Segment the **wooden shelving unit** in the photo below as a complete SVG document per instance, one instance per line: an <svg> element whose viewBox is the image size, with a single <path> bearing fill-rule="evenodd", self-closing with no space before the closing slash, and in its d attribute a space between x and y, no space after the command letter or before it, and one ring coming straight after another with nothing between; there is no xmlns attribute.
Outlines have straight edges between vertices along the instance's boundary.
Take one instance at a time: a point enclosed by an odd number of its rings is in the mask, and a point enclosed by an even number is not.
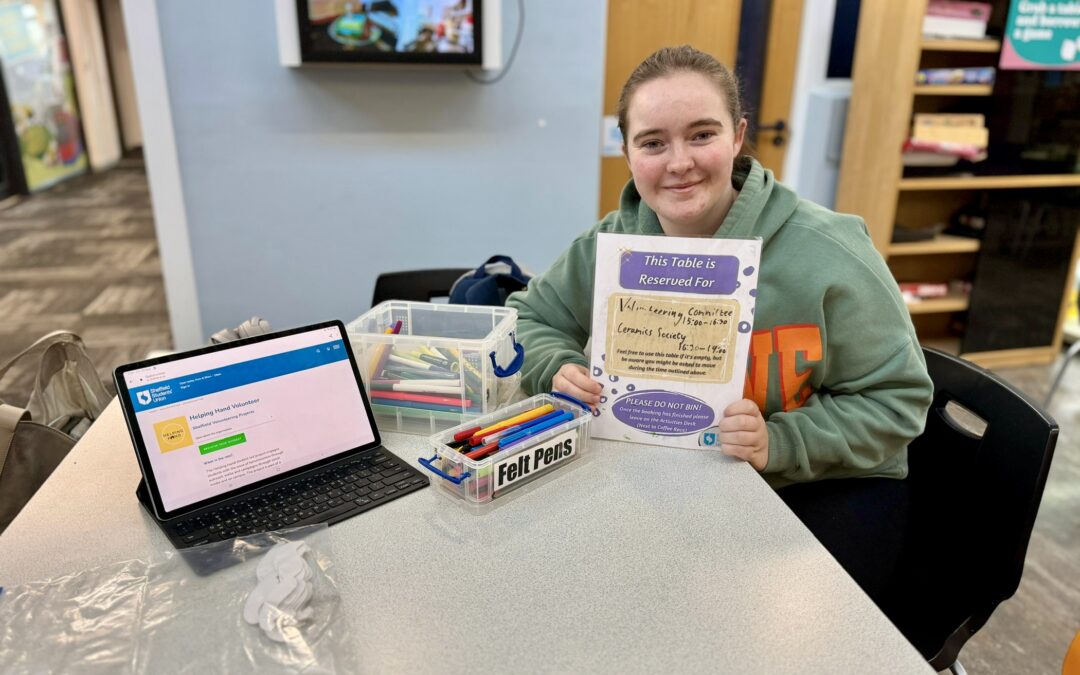
<svg viewBox="0 0 1080 675"><path fill-rule="evenodd" d="M952 39L921 39L920 46L922 51L936 51L982 53L999 53L1001 46L1000 40L991 38L976 40Z"/></svg>
<svg viewBox="0 0 1080 675"><path fill-rule="evenodd" d="M1038 175L989 176L969 176L930 178L901 178L898 182L898 190L905 191L954 190L977 189L1008 189L1031 188L1080 187L1080 174L1044 174Z"/></svg>
<svg viewBox="0 0 1080 675"><path fill-rule="evenodd" d="M1016 175L905 177L900 148L910 135L914 112L979 111L993 122L999 104L992 85L916 85L915 74L921 68L997 66L1001 40L923 39L921 27L928 0L905 2L863 3L860 15L850 101L836 205L837 211L860 214L866 221L874 244L899 282L947 282L953 279L975 280L976 263L985 253L979 240L940 235L928 241L892 243L892 234L897 223L916 230L949 220L952 214L975 198L979 190L996 190L1080 187L1080 175ZM907 305L922 343L959 354L971 307L967 295L952 295ZM1051 342L1034 347L962 354L986 367L1050 362L1061 350L1060 326ZM1004 16L1009 0L994 0L994 16Z"/></svg>
<svg viewBox="0 0 1080 675"><path fill-rule="evenodd" d="M916 302L908 303L907 308L912 315L922 314L945 313L963 311L968 310L969 302L968 297L964 295L956 295L952 294L944 297L927 299Z"/></svg>
<svg viewBox="0 0 1080 675"><path fill-rule="evenodd" d="M946 235L938 235L934 239L916 242L890 243L886 253L890 257L910 255L920 255L966 253L975 252L979 250L981 242L976 239Z"/></svg>
<svg viewBox="0 0 1080 675"><path fill-rule="evenodd" d="M931 85L916 85L914 91L914 95L957 96L990 96L993 91L993 86L988 84L966 84L944 85Z"/></svg>

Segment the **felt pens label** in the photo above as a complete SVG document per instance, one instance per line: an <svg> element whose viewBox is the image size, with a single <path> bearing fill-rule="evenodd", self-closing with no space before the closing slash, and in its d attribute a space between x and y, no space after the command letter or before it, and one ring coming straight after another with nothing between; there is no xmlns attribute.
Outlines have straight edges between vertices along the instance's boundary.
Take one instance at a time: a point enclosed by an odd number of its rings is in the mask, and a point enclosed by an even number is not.
<svg viewBox="0 0 1080 675"><path fill-rule="evenodd" d="M576 428L566 433L548 440L543 443L529 447L504 459L493 465L494 491L495 495L515 483L532 477L545 470L575 455L579 446L578 431Z"/></svg>

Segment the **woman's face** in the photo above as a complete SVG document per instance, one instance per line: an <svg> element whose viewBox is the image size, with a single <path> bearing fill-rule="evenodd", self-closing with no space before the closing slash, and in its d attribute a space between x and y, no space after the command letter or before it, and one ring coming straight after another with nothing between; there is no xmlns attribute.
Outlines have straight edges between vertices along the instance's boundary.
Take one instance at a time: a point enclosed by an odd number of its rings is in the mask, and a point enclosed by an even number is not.
<svg viewBox="0 0 1080 675"><path fill-rule="evenodd" d="M731 183L733 164L743 142L746 122L740 119L736 125L719 88L703 75L692 72L682 72L649 81L639 86L632 96L627 111L627 137L624 149L637 189L644 201L655 211L666 234L673 235L713 235L719 227L737 195Z"/></svg>

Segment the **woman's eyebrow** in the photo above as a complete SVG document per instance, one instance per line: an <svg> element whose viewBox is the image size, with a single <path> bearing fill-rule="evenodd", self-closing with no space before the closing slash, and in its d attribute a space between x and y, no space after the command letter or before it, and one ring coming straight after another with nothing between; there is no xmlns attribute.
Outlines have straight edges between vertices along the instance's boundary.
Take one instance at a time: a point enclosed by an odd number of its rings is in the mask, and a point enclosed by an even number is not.
<svg viewBox="0 0 1080 675"><path fill-rule="evenodd" d="M712 118L702 118L691 123L686 127L689 129L705 126L717 126L724 127L722 121Z"/></svg>
<svg viewBox="0 0 1080 675"><path fill-rule="evenodd" d="M644 130L634 135L633 142L636 142L643 137L659 133L661 132L661 129L657 128L650 129Z"/></svg>

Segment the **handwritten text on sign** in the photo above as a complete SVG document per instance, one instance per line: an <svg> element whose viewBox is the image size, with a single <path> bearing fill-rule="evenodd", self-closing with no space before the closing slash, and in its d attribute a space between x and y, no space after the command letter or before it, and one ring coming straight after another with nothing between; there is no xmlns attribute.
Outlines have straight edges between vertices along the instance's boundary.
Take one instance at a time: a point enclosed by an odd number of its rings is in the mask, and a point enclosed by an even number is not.
<svg viewBox="0 0 1080 675"><path fill-rule="evenodd" d="M725 383L731 380L739 302L732 300L678 299L668 296L628 294L612 294L608 308L608 329L605 361L610 374L665 380Z"/></svg>
<svg viewBox="0 0 1080 675"><path fill-rule="evenodd" d="M622 288L637 290L667 291L716 295L732 294L737 288L739 262L737 257L724 255L701 255L627 251L622 254L619 284Z"/></svg>

